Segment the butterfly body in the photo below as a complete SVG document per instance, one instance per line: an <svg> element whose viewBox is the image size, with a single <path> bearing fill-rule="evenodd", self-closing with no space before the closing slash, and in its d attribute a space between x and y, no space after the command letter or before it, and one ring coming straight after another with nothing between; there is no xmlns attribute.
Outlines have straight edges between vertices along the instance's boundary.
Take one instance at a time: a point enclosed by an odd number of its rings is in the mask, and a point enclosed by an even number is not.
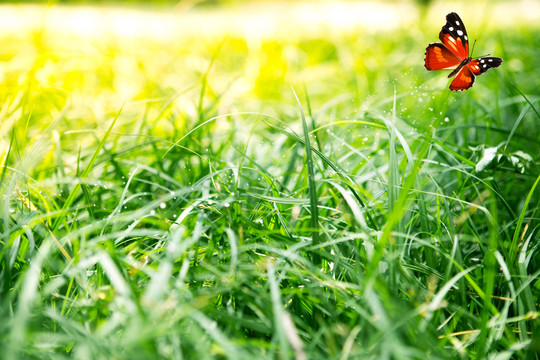
<svg viewBox="0 0 540 360"><path fill-rule="evenodd" d="M427 70L453 70L448 77L456 76L450 85L450 89L455 91L468 90L474 83L476 76L481 74L492 68L499 67L502 63L502 59L495 57L484 57L476 59L469 56L469 46L467 33L462 21L457 13L451 13L446 16L447 23L443 26L439 35L440 43L430 43L426 49L425 60L425 66Z"/></svg>
<svg viewBox="0 0 540 360"><path fill-rule="evenodd" d="M472 58L469 57L461 62L461 64L456 67L448 76L448 78L452 78L455 75L461 70L463 66L467 66L467 64L471 62Z"/></svg>

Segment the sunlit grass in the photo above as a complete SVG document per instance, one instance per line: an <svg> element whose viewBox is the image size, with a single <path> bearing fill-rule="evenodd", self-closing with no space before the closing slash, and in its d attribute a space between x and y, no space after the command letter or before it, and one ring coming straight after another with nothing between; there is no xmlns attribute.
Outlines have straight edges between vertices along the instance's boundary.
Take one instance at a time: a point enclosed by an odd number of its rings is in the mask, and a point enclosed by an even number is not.
<svg viewBox="0 0 540 360"><path fill-rule="evenodd" d="M534 358L539 347L538 162L540 153L538 47L534 46L540 30L522 23L499 29L492 25L479 35L478 52L488 51L505 59L502 67L480 76L471 91L450 93L445 73L427 73L422 64L425 46L437 38L445 13L433 25L426 19L416 29L399 23L399 31L354 28L278 30L256 34L230 31L187 31L160 36L99 36L60 32L47 25L2 35L0 158L1 219L0 324L2 358L146 359L151 358L295 358L299 359L396 358ZM471 23L469 33L480 28Z"/></svg>

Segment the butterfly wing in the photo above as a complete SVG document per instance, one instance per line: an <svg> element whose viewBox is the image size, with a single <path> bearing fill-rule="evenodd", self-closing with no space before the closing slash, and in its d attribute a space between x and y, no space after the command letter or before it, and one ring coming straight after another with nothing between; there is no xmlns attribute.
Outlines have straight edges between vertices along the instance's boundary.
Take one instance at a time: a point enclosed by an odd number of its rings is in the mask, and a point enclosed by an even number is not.
<svg viewBox="0 0 540 360"><path fill-rule="evenodd" d="M483 58L475 59L469 62L467 65L474 75L478 75L482 74L488 70L492 68L498 67L502 64L503 60L501 58L493 57L485 57Z"/></svg>
<svg viewBox="0 0 540 360"><path fill-rule="evenodd" d="M469 89L474 83L475 79L475 75L468 66L463 66L451 83L450 86L450 90L457 91L461 91Z"/></svg>
<svg viewBox="0 0 540 360"><path fill-rule="evenodd" d="M442 28L439 37L443 45L457 57L461 60L467 59L469 56L469 48L467 32L461 19L457 13L453 12L446 16L447 23Z"/></svg>
<svg viewBox="0 0 540 360"><path fill-rule="evenodd" d="M425 66L427 70L442 70L455 69L462 61L441 43L432 43L426 48L425 59Z"/></svg>

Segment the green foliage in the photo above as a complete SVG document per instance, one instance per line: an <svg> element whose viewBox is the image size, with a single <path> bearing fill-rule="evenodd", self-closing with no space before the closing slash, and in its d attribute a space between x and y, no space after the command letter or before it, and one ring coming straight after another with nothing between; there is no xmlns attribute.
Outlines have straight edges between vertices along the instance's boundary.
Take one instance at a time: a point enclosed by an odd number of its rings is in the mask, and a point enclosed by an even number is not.
<svg viewBox="0 0 540 360"><path fill-rule="evenodd" d="M362 37L357 33L279 33L269 39L220 34L209 38L190 32L173 39L83 39L50 31L3 36L0 147L0 346L3 358L76 359L222 358L239 359L337 359L360 358L380 359L535 358L538 346L540 280L539 230L540 78L534 65L540 50L529 43L540 31L517 26L484 36L484 46L506 59L501 68L482 75L469 92L450 93L444 73L428 73L421 62L426 40L408 32L377 33Z"/></svg>

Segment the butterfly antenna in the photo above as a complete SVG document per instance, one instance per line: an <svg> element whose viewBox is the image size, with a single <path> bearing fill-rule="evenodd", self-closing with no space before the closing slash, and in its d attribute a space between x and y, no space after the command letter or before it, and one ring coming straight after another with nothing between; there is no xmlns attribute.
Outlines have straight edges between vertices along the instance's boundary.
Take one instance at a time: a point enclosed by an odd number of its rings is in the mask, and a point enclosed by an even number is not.
<svg viewBox="0 0 540 360"><path fill-rule="evenodd" d="M490 56L492 54L484 54L486 55L482 55L477 57L471 58L473 59L477 59Z"/></svg>
<svg viewBox="0 0 540 360"><path fill-rule="evenodd" d="M472 55L474 51L474 47L476 43L476 40L474 40L473 46L471 52L471 57L472 59L476 59L489 56L492 54L486 54L481 56L475 57L472 56Z"/></svg>

